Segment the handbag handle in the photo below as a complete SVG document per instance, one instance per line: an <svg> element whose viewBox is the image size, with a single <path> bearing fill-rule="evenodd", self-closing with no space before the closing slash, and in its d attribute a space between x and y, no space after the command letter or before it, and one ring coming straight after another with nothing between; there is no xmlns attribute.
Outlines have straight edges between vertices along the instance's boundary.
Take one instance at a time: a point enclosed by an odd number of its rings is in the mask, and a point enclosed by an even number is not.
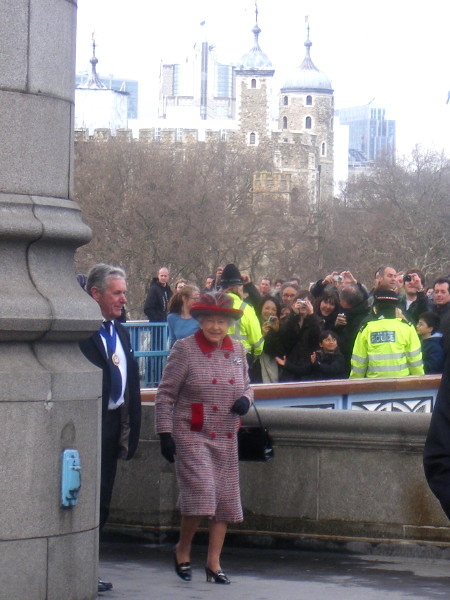
<svg viewBox="0 0 450 600"><path fill-rule="evenodd" d="M256 406L255 402L253 402L252 405L255 411L259 424L261 428L264 428L261 418L257 409Z"/></svg>

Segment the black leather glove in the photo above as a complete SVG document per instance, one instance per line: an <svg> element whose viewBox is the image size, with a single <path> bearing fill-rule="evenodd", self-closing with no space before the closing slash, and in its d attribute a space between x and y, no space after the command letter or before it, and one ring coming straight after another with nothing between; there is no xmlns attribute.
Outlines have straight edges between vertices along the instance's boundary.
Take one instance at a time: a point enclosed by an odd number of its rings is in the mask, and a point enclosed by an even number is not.
<svg viewBox="0 0 450 600"><path fill-rule="evenodd" d="M166 460L170 463L174 463L175 459L174 457L176 453L176 447L171 433L160 433L160 441L161 453Z"/></svg>
<svg viewBox="0 0 450 600"><path fill-rule="evenodd" d="M241 416L246 414L248 411L250 407L250 402L247 397L243 396L236 400L230 410L230 411Z"/></svg>

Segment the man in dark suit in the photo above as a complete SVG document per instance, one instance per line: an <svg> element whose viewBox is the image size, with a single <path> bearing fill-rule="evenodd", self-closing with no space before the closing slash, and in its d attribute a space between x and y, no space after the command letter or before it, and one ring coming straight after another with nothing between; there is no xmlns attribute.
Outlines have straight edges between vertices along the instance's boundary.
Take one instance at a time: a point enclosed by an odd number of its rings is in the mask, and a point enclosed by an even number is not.
<svg viewBox="0 0 450 600"><path fill-rule="evenodd" d="M99 528L101 532L108 516L117 466L118 457L129 461L134 454L138 444L140 428L141 408L139 373L138 366L134 358L127 332L117 320L120 316L126 301L126 276L122 269L104 264L97 264L88 272L86 290L98 304L102 313L103 323L97 332L79 344L81 350L88 360L101 369L103 373L102 386L101 475L100 500L100 519ZM112 584L98 580L98 588L100 592L112 589Z"/></svg>

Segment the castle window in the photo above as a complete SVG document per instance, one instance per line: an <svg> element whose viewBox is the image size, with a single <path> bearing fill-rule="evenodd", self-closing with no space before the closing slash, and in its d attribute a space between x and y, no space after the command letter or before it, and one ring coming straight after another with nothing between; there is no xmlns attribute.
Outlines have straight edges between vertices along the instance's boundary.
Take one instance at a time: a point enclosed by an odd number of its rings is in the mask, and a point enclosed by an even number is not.
<svg viewBox="0 0 450 600"><path fill-rule="evenodd" d="M284 96L283 103L286 107L288 104L288 96Z"/></svg>
<svg viewBox="0 0 450 600"><path fill-rule="evenodd" d="M326 144L324 141L321 145L321 154L322 156L326 156Z"/></svg>
<svg viewBox="0 0 450 600"><path fill-rule="evenodd" d="M155 128L154 131L154 140L156 141L160 141L161 139L161 129L159 128Z"/></svg>
<svg viewBox="0 0 450 600"><path fill-rule="evenodd" d="M287 117L283 117L283 129L287 129L287 125L288 125L287 121Z"/></svg>
<svg viewBox="0 0 450 600"><path fill-rule="evenodd" d="M227 142L228 140L228 133L226 129L221 129L220 132L220 140L224 142Z"/></svg>
<svg viewBox="0 0 450 600"><path fill-rule="evenodd" d="M183 140L183 129L181 128L177 128L176 131L176 142L182 142Z"/></svg>
<svg viewBox="0 0 450 600"><path fill-rule="evenodd" d="M255 145L256 143L256 134L253 132L251 132L249 137L249 141L250 145Z"/></svg>
<svg viewBox="0 0 450 600"><path fill-rule="evenodd" d="M251 88L254 89L256 88L256 79L252 79L251 82Z"/></svg>
<svg viewBox="0 0 450 600"><path fill-rule="evenodd" d="M312 121L311 117L307 116L305 122L305 128L307 129L311 129L312 127Z"/></svg>
<svg viewBox="0 0 450 600"><path fill-rule="evenodd" d="M312 96L310 95L309 94L306 98L306 105L311 106L312 104Z"/></svg>

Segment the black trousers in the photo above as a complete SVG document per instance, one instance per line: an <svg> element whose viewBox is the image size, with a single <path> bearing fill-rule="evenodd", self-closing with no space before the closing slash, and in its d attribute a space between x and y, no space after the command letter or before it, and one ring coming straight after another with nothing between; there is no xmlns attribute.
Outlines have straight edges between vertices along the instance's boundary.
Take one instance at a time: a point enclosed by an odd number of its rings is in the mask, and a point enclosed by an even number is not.
<svg viewBox="0 0 450 600"><path fill-rule="evenodd" d="M121 426L121 408L114 410L108 410L106 417L102 424L101 465L100 504L100 515L99 530L101 532L109 514L109 512L117 466L117 462L119 453L119 445Z"/></svg>

